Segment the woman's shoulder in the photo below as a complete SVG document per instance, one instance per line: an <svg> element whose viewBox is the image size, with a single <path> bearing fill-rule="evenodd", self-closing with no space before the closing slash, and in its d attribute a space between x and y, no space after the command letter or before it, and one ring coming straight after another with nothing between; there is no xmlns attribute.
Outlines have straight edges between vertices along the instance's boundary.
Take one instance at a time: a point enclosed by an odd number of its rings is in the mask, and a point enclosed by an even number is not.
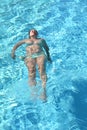
<svg viewBox="0 0 87 130"><path fill-rule="evenodd" d="M25 39L23 40L27 43L31 43L31 39Z"/></svg>
<svg viewBox="0 0 87 130"><path fill-rule="evenodd" d="M46 39L41 38L37 39L41 41L39 42L43 42L44 44L45 40Z"/></svg>

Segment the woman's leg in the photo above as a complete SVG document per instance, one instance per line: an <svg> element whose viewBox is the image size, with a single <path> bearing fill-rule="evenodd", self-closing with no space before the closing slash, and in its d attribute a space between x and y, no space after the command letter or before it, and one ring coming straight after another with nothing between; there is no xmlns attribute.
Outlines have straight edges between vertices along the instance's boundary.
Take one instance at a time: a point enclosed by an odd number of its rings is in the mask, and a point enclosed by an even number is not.
<svg viewBox="0 0 87 130"><path fill-rule="evenodd" d="M36 57L36 62L38 66L39 74L40 72L40 77L42 81L42 87L45 88L46 86L47 77L46 72L46 68L45 63L46 65L46 60L45 56L41 56L37 58Z"/></svg>
<svg viewBox="0 0 87 130"><path fill-rule="evenodd" d="M26 59L25 60L26 66L28 67L29 77L29 82L30 86L35 86L36 84L36 79L35 81L36 75L36 59L28 58Z"/></svg>
<svg viewBox="0 0 87 130"><path fill-rule="evenodd" d="M46 65L46 60L45 56L41 56L37 58L36 61L38 66L39 74L40 72L40 77L42 81L42 92L40 94L40 98L45 101L46 101L47 96L46 95L46 83L47 79L46 70L45 66L46 68L45 63Z"/></svg>

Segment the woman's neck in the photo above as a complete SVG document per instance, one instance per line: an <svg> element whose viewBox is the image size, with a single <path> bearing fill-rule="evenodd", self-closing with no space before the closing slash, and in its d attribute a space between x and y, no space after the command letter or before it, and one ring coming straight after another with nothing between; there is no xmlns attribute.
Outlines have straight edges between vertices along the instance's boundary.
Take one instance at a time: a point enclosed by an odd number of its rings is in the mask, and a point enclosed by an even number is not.
<svg viewBox="0 0 87 130"><path fill-rule="evenodd" d="M31 36L30 39L33 40L37 39L37 36Z"/></svg>

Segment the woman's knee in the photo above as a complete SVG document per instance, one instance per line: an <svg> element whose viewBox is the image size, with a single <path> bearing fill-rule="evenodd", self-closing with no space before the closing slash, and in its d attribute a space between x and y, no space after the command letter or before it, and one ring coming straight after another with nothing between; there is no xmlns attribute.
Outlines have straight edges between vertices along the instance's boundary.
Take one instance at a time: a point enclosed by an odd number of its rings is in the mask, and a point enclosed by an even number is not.
<svg viewBox="0 0 87 130"><path fill-rule="evenodd" d="M46 65L42 64L38 66L38 69L39 73L44 73L45 71L45 66Z"/></svg>

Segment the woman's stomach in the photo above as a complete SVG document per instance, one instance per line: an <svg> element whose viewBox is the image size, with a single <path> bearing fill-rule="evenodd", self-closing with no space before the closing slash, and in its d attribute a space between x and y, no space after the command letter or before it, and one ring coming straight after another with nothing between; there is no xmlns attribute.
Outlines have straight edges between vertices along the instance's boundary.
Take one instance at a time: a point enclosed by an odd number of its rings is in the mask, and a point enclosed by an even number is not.
<svg viewBox="0 0 87 130"><path fill-rule="evenodd" d="M31 55L36 54L34 53L39 53L43 51L39 46L35 45L31 46L30 46L26 48L27 53Z"/></svg>

